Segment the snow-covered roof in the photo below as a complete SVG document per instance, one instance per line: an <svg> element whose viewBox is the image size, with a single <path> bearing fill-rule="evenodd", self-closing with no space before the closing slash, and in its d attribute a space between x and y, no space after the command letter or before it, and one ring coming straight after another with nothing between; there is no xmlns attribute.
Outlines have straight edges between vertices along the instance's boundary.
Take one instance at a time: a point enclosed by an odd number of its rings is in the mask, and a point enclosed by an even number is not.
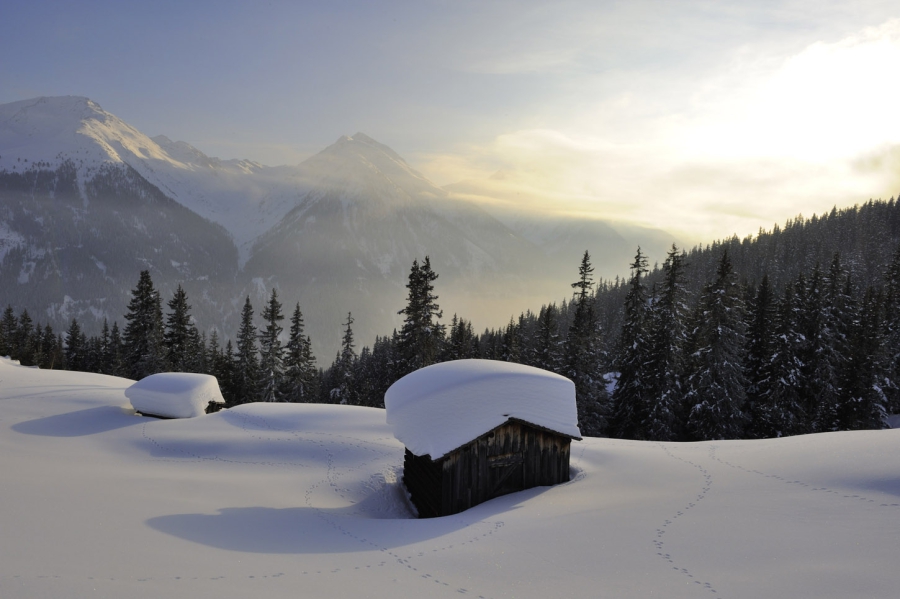
<svg viewBox="0 0 900 599"><path fill-rule="evenodd" d="M186 373L157 373L144 378L127 388L125 392L135 410L143 413L172 418L189 418L203 415L210 402L225 404L216 377L204 374Z"/></svg>
<svg viewBox="0 0 900 599"><path fill-rule="evenodd" d="M386 418L395 435L412 453L437 459L513 418L574 438L582 437L578 428L574 384L567 378L538 368L506 362L473 359L439 363L416 371L395 382L385 393Z"/></svg>

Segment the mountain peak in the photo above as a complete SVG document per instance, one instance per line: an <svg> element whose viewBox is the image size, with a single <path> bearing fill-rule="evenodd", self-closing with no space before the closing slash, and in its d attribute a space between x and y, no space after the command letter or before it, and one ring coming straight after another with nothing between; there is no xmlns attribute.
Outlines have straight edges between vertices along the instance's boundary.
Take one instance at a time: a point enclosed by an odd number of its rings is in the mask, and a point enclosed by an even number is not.
<svg viewBox="0 0 900 599"><path fill-rule="evenodd" d="M408 169L406 161L392 149L361 132L357 132L352 136L342 136L333 144L322 151L320 155L339 157L345 159L353 157L361 158L369 163L381 166L388 162L395 162Z"/></svg>
<svg viewBox="0 0 900 599"><path fill-rule="evenodd" d="M47 136L56 136L77 131L85 120L96 119L104 119L110 116L99 105L88 98L79 96L62 96L60 97L41 97L0 105L0 141L4 141L3 146L14 145L10 142L16 137L29 138L36 135Z"/></svg>

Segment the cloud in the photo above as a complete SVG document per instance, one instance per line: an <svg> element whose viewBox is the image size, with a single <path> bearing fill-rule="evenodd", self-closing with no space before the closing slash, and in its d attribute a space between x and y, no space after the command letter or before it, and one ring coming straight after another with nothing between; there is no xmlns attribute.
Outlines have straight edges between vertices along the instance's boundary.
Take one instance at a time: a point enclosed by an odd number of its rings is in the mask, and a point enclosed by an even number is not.
<svg viewBox="0 0 900 599"><path fill-rule="evenodd" d="M807 215L897 193L900 178L900 119L896 119L896 100L900 93L900 40L900 20L895 19L826 41L814 41L786 51L784 44L744 45L722 56L717 68L683 79L662 77L656 80L645 71L618 78L622 88L616 93L602 95L536 127L512 129L478 144L461 145L448 152L414 156L411 162L439 183L466 180L454 190L470 200L549 213L611 219L663 228L688 239L701 240L754 233L802 213Z"/></svg>
<svg viewBox="0 0 900 599"><path fill-rule="evenodd" d="M682 132L682 143L694 153L724 155L733 157L764 156L824 160L850 157L886 142L900 142L900 119L896 119L896 99L900 94L900 79L892 75L900 71L900 19L894 19L875 27L870 27L832 43L816 42L785 60L772 71L759 70L761 59L736 61L730 71L709 82L697 100L703 111Z"/></svg>

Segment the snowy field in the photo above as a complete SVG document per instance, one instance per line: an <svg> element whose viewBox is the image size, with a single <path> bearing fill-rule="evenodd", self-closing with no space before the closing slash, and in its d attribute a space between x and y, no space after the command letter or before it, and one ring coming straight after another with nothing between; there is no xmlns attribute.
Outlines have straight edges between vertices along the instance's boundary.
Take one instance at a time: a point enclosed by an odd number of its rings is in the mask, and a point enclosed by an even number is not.
<svg viewBox="0 0 900 599"><path fill-rule="evenodd" d="M188 420L159 420L136 416L123 392L133 381L99 375L35 370L0 360L0 598L122 597L410 597L666 597L897 597L900 588L900 430L826 434L776 440L671 444L589 439L573 444L573 479L568 484L511 494L452 517L420 521L412 518L397 480L404 448L393 438L380 410L339 406L254 404Z"/></svg>

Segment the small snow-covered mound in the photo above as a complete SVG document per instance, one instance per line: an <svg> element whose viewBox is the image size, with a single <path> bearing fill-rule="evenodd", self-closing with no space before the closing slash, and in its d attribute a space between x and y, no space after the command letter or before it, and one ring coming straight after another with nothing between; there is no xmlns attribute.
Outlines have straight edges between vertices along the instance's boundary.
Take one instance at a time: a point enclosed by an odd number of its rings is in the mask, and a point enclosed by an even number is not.
<svg viewBox="0 0 900 599"><path fill-rule="evenodd" d="M125 393L135 410L141 413L170 418L190 418L205 414L209 403L225 404L216 378L212 375L189 373L158 373L144 378L126 389Z"/></svg>
<svg viewBox="0 0 900 599"><path fill-rule="evenodd" d="M416 455L429 455L435 460L513 418L575 438L582 438L578 428L574 383L567 378L538 368L507 362L474 359L445 362L420 369L395 382L385 394L386 419L397 439Z"/></svg>

